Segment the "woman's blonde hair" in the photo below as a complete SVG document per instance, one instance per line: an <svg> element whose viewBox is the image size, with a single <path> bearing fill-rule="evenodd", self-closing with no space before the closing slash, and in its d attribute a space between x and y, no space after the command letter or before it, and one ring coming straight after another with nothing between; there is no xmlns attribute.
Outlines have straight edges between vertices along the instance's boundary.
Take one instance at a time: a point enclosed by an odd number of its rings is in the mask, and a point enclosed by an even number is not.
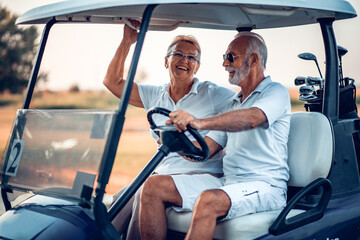
<svg viewBox="0 0 360 240"><path fill-rule="evenodd" d="M169 46L167 50L166 58L167 57L169 57L173 50L174 46L180 42L186 42L190 43L194 45L198 52L199 61L200 63L201 49L199 43L195 37L190 35L180 35L176 36Z"/></svg>

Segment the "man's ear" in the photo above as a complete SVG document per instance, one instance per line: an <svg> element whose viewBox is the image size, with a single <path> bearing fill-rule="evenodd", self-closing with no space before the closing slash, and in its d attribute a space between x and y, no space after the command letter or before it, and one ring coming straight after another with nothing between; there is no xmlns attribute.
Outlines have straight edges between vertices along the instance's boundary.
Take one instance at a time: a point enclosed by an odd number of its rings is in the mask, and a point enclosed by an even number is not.
<svg viewBox="0 0 360 240"><path fill-rule="evenodd" d="M257 54L253 53L254 54L251 54L249 61L250 68L251 67L256 67L259 63L259 58Z"/></svg>

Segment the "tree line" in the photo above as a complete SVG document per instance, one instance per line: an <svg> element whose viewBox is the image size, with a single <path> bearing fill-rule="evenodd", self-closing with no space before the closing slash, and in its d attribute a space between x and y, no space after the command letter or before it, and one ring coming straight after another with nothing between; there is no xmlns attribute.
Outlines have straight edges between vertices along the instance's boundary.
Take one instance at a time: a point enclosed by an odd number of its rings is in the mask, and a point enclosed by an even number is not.
<svg viewBox="0 0 360 240"><path fill-rule="evenodd" d="M24 28L17 26L15 23L18 16L12 13L4 7L0 6L0 93L7 91L11 93L21 93L26 87L32 70L33 62L37 49L36 40L38 36L37 28L33 26ZM39 77L46 81L46 74Z"/></svg>

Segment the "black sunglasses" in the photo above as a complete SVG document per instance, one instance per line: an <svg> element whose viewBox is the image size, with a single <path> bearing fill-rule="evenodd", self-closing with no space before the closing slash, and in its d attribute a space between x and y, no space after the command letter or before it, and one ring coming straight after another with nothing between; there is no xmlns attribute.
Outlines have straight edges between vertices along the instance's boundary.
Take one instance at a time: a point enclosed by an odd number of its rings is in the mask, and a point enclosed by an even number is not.
<svg viewBox="0 0 360 240"><path fill-rule="evenodd" d="M237 56L241 56L239 55L236 56L231 53L227 53L229 54L224 54L223 57L224 62L226 59L230 61L229 62L233 63L234 62L234 58L239 57Z"/></svg>

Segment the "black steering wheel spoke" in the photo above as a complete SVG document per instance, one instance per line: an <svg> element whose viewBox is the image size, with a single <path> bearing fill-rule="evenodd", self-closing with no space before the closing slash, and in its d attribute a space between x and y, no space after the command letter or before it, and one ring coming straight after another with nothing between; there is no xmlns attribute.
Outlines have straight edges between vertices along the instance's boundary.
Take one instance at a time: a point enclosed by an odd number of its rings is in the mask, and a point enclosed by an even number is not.
<svg viewBox="0 0 360 240"><path fill-rule="evenodd" d="M188 138L184 132L178 132L174 126L172 125L157 126L152 118L153 114L160 114L169 117L170 111L164 108L156 107L148 111L147 116L151 129L158 133L159 136L163 145L165 145L169 148L171 152L176 152L180 155L190 159L194 161L205 161L209 156L209 149L205 141L198 131L193 128L189 126L187 127L188 131L196 140L199 143L200 147L195 146L192 141Z"/></svg>

